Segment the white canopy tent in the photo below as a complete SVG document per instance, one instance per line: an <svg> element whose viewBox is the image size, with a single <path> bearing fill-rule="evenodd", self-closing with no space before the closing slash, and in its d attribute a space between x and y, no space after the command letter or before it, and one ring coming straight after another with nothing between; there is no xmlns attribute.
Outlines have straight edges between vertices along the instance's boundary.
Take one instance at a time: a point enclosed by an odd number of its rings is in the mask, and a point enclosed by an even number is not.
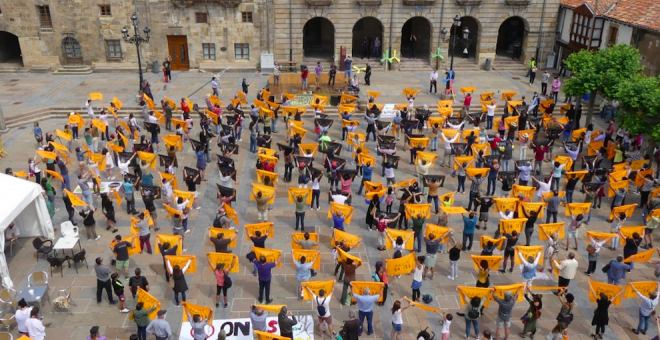
<svg viewBox="0 0 660 340"><path fill-rule="evenodd" d="M42 190L41 186L33 182L0 173L0 249L4 249L5 245L5 230L11 222L14 222L15 228L19 228L20 237L44 237L48 239L54 239L54 231L51 219L49 215L45 201L42 195ZM10 288L14 286L10 277L7 262L3 251L0 254L0 276L2 276L2 285L6 288Z"/></svg>

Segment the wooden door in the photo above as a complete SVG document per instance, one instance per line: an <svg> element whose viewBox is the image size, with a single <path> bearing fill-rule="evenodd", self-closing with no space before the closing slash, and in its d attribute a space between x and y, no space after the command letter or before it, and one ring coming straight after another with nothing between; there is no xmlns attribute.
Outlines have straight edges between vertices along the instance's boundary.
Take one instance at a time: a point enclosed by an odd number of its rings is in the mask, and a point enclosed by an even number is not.
<svg viewBox="0 0 660 340"><path fill-rule="evenodd" d="M618 35L618 28L616 27L610 27L609 33L609 37L608 46L611 45L616 45L616 43Z"/></svg>
<svg viewBox="0 0 660 340"><path fill-rule="evenodd" d="M187 41L187 36L167 36L168 44L168 50L171 57L171 70L189 70L189 59Z"/></svg>
<svg viewBox="0 0 660 340"><path fill-rule="evenodd" d="M62 48L64 60L64 65L83 65L83 58L80 45L76 39L72 37L65 37L62 42Z"/></svg>

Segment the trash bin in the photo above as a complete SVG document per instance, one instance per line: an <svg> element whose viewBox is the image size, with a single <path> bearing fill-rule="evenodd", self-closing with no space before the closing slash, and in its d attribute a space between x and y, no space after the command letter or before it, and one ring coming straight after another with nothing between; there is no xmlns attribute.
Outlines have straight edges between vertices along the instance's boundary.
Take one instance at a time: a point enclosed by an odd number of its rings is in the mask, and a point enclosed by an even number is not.
<svg viewBox="0 0 660 340"><path fill-rule="evenodd" d="M485 65L484 67L486 71L491 71L491 66L492 62L491 58L486 58L485 61Z"/></svg>
<svg viewBox="0 0 660 340"><path fill-rule="evenodd" d="M158 74L160 72L159 67L159 65L158 60L153 60L152 65L152 70L154 74Z"/></svg>

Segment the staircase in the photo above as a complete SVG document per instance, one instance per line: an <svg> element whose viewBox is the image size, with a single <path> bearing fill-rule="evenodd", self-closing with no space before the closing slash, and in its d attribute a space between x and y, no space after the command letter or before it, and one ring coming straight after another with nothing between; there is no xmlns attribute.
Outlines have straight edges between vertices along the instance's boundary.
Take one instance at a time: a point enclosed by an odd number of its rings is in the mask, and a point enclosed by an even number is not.
<svg viewBox="0 0 660 340"><path fill-rule="evenodd" d="M460 57L454 57L453 69L457 74L474 73L479 72L481 69L479 65L473 60ZM444 61L444 65L447 69L451 64L451 57L447 57ZM444 70L443 69L439 70L439 74L440 73L444 74ZM441 64L441 69L443 65Z"/></svg>
<svg viewBox="0 0 660 340"><path fill-rule="evenodd" d="M523 62L519 60L514 59L504 56L495 56L494 62L493 69L497 71L506 71L518 73L522 72L527 73L527 65L523 64Z"/></svg>
<svg viewBox="0 0 660 340"><path fill-rule="evenodd" d="M28 70L24 68L22 63L18 62L15 63L11 62L2 62L4 63L0 63L0 73L17 73L28 72Z"/></svg>
<svg viewBox="0 0 660 340"><path fill-rule="evenodd" d="M59 69L53 72L53 75L84 75L93 73L94 71L92 67L85 65L64 65Z"/></svg>
<svg viewBox="0 0 660 340"><path fill-rule="evenodd" d="M402 58L398 66L399 71L404 72L432 71L432 66L430 65L428 60L424 59L416 59Z"/></svg>

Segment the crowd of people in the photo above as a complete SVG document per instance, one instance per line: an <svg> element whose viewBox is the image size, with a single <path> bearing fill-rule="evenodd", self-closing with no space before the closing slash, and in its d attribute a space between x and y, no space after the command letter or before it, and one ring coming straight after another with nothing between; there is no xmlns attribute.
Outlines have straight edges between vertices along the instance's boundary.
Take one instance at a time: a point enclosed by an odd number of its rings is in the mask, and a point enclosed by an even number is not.
<svg viewBox="0 0 660 340"><path fill-rule="evenodd" d="M200 212L214 215L213 227L225 231L209 236L216 254L230 254L240 231L232 204L238 199L255 201L257 221L250 221L256 230L248 236L255 248L247 255L259 285L258 303L250 307L253 330L266 331L272 276L283 255L265 246L273 227L269 219L280 177L288 186L289 200L295 207L295 243L308 253L294 258L298 297L316 301L319 333L334 336L329 302L333 299L357 307L336 331L343 339L356 340L361 334L372 335L374 308L388 303L388 280L410 274L411 299L405 296L391 302L391 339L402 339L403 313L411 306L422 308L428 301L422 294L423 283L442 271L453 282L467 275L457 269L461 256L477 257L476 294L465 295L464 310L455 313L466 321L465 337L492 338L489 329L480 334L480 320L490 298L498 304L494 338L509 337L514 305L522 295L530 306L522 317L521 339L536 335L545 297L533 283L541 272L557 276L558 283L549 287L562 304L555 327L547 331L548 339L563 339L574 317L575 296L584 291L571 285L581 267L588 276L595 275L600 254L608 247L607 285L624 287L626 274L648 262L653 248L653 232L660 224L660 192L656 187L660 150L643 150L643 136L633 136L610 120L604 132L591 124L581 128L581 109L570 102L556 110L559 88L552 85L553 99L535 92L531 100L514 100L515 92L498 100L493 93L480 94L481 108L475 109L472 92L463 96L461 109L454 109L452 100L439 102L438 112L414 104L418 90L404 89L407 105L397 105L390 117L384 113L376 92L366 91L361 102L352 94L342 94L338 110L340 122L324 113L330 109L327 96L315 95L311 110L292 105L295 95L270 93L266 87L258 91L252 104L248 104L248 84L224 106L218 97L216 80L204 103L194 104L184 97L178 104L165 97L158 107L151 95L143 97L140 107L142 117L120 118L122 104L114 99L110 105L96 110L91 99L87 103L87 120L73 111L62 130L44 131L34 123L37 156L30 158L24 170L6 169L7 174L34 180L42 186L51 217L58 211L55 196L60 193L71 224L83 223L88 240L100 240L96 220L105 220L106 230L114 234L112 266L97 257L94 267L97 278L97 301L100 305L104 288L110 304L118 303L120 313L132 313L138 331L130 339L146 340L148 333L165 340L173 336L162 309L153 321L148 316L159 308L136 302L130 310L126 304L122 274L134 298L150 286L138 267L129 278L130 257L134 248L152 254L152 230L181 237L181 244L158 243L167 282L173 281L175 305L185 304L188 287L184 273L191 269L192 261L173 263L169 256L187 253L185 236L195 227L187 221L193 210L200 209L199 192L214 175L206 170L213 161L209 151L217 145L217 210ZM323 288L312 288L319 247L318 235L305 224L305 213L320 209L323 204L330 210L336 280L344 284L339 297ZM363 262L352 253L368 230L374 232L378 251L392 250L393 257L377 261L371 280L379 283L379 289L361 286L356 272ZM608 306L619 303L620 295L590 284L588 294L594 296L593 337L602 339L608 320ZM210 262L216 282L215 308L229 308L228 291L232 284L230 270L239 264L232 256L229 261ZM630 283L640 300L639 325L632 332L646 334L658 300L658 289L643 293ZM514 262L522 266L520 285L508 291L491 285L489 272L494 269L505 275L514 271ZM39 308L17 315L19 331L36 340L44 339L44 329L35 324ZM255 169L254 176L234 167L244 128L249 131L249 155ZM604 199L610 199L608 230L585 230ZM123 202L134 225L134 238L119 236L115 212ZM281 336L292 338L297 318L284 306L277 313ZM441 306L432 310L440 315L442 340L449 339L454 316ZM350 224L362 195L367 205L363 234ZM195 340L205 339L203 315L188 315ZM236 182L253 181L249 197L237 197ZM588 265L581 265L575 257L584 234ZM179 164L188 142L192 146L195 164ZM627 226L629 217L641 210L644 227ZM403 272L389 268L409 259L410 263ZM448 254L447 268L435 264L441 255ZM410 165L401 162L402 150L410 152ZM95 326L87 339L103 339ZM450 219L457 214L462 214L462 229ZM103 183L116 181L120 185L106 191ZM140 195L145 209L136 209L136 195ZM456 177L456 189L448 190L450 177ZM565 210L568 222L557 220ZM171 229L163 227L165 218L171 222ZM499 220L490 230L488 220ZM77 184L81 196L72 194ZM432 87L438 77L431 74Z"/></svg>

